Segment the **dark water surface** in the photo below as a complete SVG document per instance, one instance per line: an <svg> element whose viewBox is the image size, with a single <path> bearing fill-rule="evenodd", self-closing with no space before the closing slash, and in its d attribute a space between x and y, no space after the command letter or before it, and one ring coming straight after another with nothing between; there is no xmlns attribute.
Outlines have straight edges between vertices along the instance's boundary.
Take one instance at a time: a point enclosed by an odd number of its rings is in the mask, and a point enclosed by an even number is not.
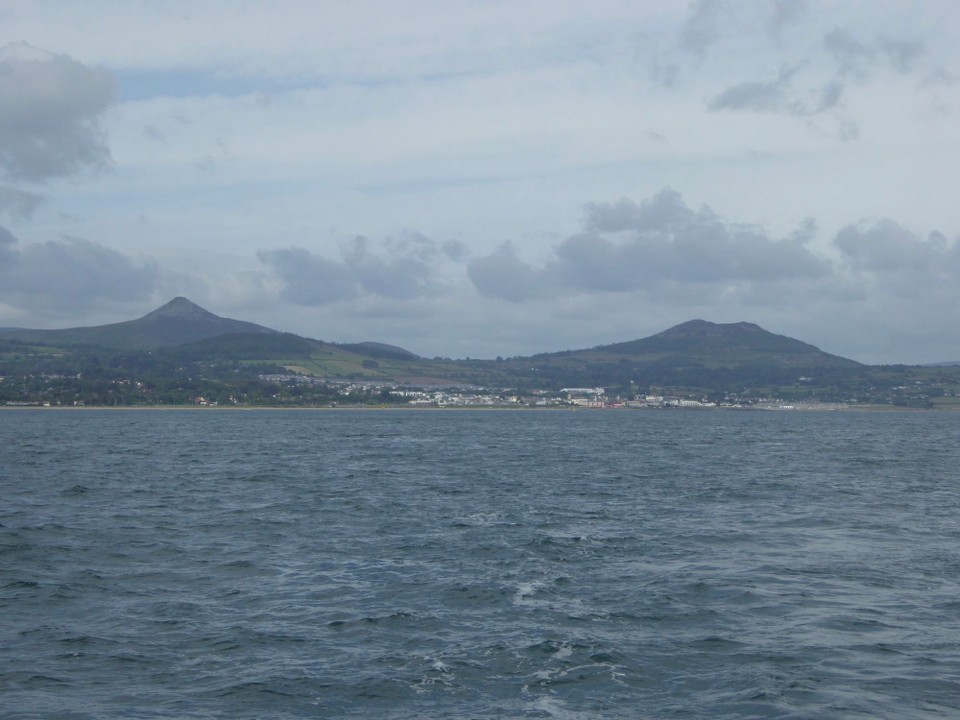
<svg viewBox="0 0 960 720"><path fill-rule="evenodd" d="M0 712L4 718L914 718L960 718L960 415L923 413L444 411L12 411L0 412Z"/></svg>

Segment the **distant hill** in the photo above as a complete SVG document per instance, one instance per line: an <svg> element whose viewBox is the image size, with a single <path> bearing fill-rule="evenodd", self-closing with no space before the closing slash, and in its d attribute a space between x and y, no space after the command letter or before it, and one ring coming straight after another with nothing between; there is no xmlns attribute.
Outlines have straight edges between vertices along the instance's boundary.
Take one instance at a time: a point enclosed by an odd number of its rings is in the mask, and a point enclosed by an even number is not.
<svg viewBox="0 0 960 720"><path fill-rule="evenodd" d="M571 387L656 385L707 387L736 387L778 384L795 381L802 376L834 381L840 376L864 367L855 361L826 353L804 342L769 332L752 323L718 324L701 320L691 320L646 338L591 348L536 355L529 358L512 358L502 364L505 373L522 377L532 386L550 385Z"/></svg>
<svg viewBox="0 0 960 720"><path fill-rule="evenodd" d="M643 339L601 346L573 353L583 358L624 357L634 360L644 359L657 362L676 360L699 363L709 367L738 367L747 365L766 364L795 367L855 367L861 365L855 361L823 352L817 347L789 337L768 332L756 324L746 322L719 324L701 320L692 320Z"/></svg>
<svg viewBox="0 0 960 720"><path fill-rule="evenodd" d="M98 326L48 330L26 329L14 329L0 330L0 337L28 342L37 342L55 345L68 345L83 344L115 349L134 350L143 350L189 343L228 334L272 334L278 331L252 323L220 317L202 308L183 297L177 297L161 307L136 320Z"/></svg>
<svg viewBox="0 0 960 720"><path fill-rule="evenodd" d="M280 405L312 405L340 402L406 403L402 396L390 393L391 384L424 388L473 386L520 397L568 388L605 388L608 396L626 399L646 394L673 394L721 401L727 398L778 398L786 401L851 402L922 408L960 408L960 367L866 366L746 322L722 324L693 320L641 339L584 349L494 360L429 360L396 346L373 342L338 344L278 332L256 324L219 317L180 297L169 303L137 320L100 326L55 330L0 329L0 404L38 404L137 405L192 404L201 396L221 404ZM316 382L307 378L331 379L332 383Z"/></svg>
<svg viewBox="0 0 960 720"><path fill-rule="evenodd" d="M257 363L317 377L362 378L433 384L456 382L484 385L543 387L643 386L657 384L709 387L782 384L802 377L831 382L864 366L854 361L824 352L812 345L767 331L751 322L720 324L695 319L646 338L585 349L498 360L430 361L402 348L378 342L336 344L283 333L253 323L218 317L181 296L139 319L102 326L54 330L11 329L0 332L0 352L17 353L10 343L39 343L49 347L85 346L110 352L156 350L173 368L177 362L216 363Z"/></svg>
<svg viewBox="0 0 960 720"><path fill-rule="evenodd" d="M362 343L344 344L337 345L343 349L370 357L399 360L417 360L421 357L403 348L383 343L375 342L360 342Z"/></svg>

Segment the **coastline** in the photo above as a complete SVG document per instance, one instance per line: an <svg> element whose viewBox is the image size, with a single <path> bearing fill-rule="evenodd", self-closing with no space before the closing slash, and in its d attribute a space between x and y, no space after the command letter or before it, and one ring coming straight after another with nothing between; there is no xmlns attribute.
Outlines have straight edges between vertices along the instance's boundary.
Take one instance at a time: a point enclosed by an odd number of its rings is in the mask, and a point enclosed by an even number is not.
<svg viewBox="0 0 960 720"><path fill-rule="evenodd" d="M788 407L709 407L685 408L643 407L639 408L613 407L592 408L575 406L490 406L478 405L422 406L363 405L313 406L201 406L192 405L147 405L125 406L88 405L80 406L56 405L0 405L0 411L138 411L245 412L268 411L384 411L409 412L474 411L527 412L531 411L550 412L661 412L678 413L728 412L777 413L783 412L806 413L862 412L949 413L960 411L960 405L952 407L918 408L886 405L835 405L821 404L809 406L795 405Z"/></svg>

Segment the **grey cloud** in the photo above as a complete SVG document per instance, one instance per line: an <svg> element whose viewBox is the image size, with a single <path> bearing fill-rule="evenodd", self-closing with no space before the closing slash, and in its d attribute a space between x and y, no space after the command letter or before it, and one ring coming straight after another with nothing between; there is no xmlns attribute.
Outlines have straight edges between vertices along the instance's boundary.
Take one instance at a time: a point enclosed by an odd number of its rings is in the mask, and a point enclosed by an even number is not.
<svg viewBox="0 0 960 720"><path fill-rule="evenodd" d="M778 40L782 37L784 29L793 24L803 15L807 8L806 0L774 0L773 5L773 11L768 21L767 26L768 31L772 37Z"/></svg>
<svg viewBox="0 0 960 720"><path fill-rule="evenodd" d="M857 40L846 29L836 28L823 38L823 45L827 52L832 55L838 66L838 72L842 75L852 75L856 77L863 77L866 73L864 65L872 60L875 53L872 48Z"/></svg>
<svg viewBox="0 0 960 720"><path fill-rule="evenodd" d="M637 56L646 67L646 71L652 81L661 87L670 88L675 87L680 78L680 64L672 57L673 53L663 50L663 39L642 35L638 41L637 50Z"/></svg>
<svg viewBox="0 0 960 720"><path fill-rule="evenodd" d="M896 71L902 74L908 74L915 71L918 59L925 53L926 47L922 41L890 38L881 38L875 42L865 43L858 40L848 31L842 28L836 28L823 38L823 47L834 59L837 64L837 71L842 76L851 76L862 80L867 76L868 70L878 58L885 58Z"/></svg>
<svg viewBox="0 0 960 720"><path fill-rule="evenodd" d="M85 168L103 166L110 158L100 118L114 98L114 82L106 70L90 68L64 55L56 55L36 49L22 42L0 48L0 143L0 173L15 181L38 182L73 174Z"/></svg>
<svg viewBox="0 0 960 720"><path fill-rule="evenodd" d="M446 257L450 260L456 262L464 260L468 253L466 245L459 241L453 240L449 240L441 243L441 250Z"/></svg>
<svg viewBox="0 0 960 720"><path fill-rule="evenodd" d="M16 261L16 248L17 240L7 228L0 226L0 278L2 278L4 272L12 262Z"/></svg>
<svg viewBox="0 0 960 720"><path fill-rule="evenodd" d="M386 242L387 247L395 254L404 254L424 261L432 259L440 252L433 241L421 233L413 231L404 233L396 238L388 238ZM363 237L356 237L355 242L361 243L366 251L369 247L369 241Z"/></svg>
<svg viewBox="0 0 960 720"><path fill-rule="evenodd" d="M410 300L428 295L429 278L431 273L430 267L423 262L410 259L400 259L387 262L380 258L370 258L357 267L358 277L363 288L378 295L388 298L400 300Z"/></svg>
<svg viewBox="0 0 960 720"><path fill-rule="evenodd" d="M641 242L614 242L595 233L586 233L569 237L556 248L556 265L555 270L566 285L586 291L609 291L613 292L635 290L647 283L654 277L650 272L651 264L661 265L656 256L658 248L654 245Z"/></svg>
<svg viewBox="0 0 960 720"><path fill-rule="evenodd" d="M297 247L263 251L257 254L260 260L271 268L283 283L281 298L296 305L317 306L353 299L365 294L393 300L413 300L435 294L440 287L434 278L435 264L456 254L463 249L457 243L439 245L419 233L410 233L398 239L388 239L383 244L385 251L375 252L366 237L355 237L345 250L341 259L331 259Z"/></svg>
<svg viewBox="0 0 960 720"><path fill-rule="evenodd" d="M707 49L717 41L719 35L717 27L717 23L720 7L720 0L696 0L689 5L689 14L682 29L680 37L680 48L700 58L705 55Z"/></svg>
<svg viewBox="0 0 960 720"><path fill-rule="evenodd" d="M458 262L463 260L468 253L468 249L462 242L455 240L449 240L438 242L416 231L406 231L397 237L387 238L383 243L390 257L407 260L413 259L428 264L443 260ZM356 238L362 241L365 249L369 250L369 242L364 238Z"/></svg>
<svg viewBox="0 0 960 720"><path fill-rule="evenodd" d="M288 302L299 305L321 305L353 298L358 292L355 280L344 272L344 265L313 254L302 248L290 248L268 251L261 251L258 256L262 262L273 268L284 284L280 297Z"/></svg>
<svg viewBox="0 0 960 720"><path fill-rule="evenodd" d="M148 124L143 127L143 131L146 136L152 140L163 145L169 145L165 136L155 125Z"/></svg>
<svg viewBox="0 0 960 720"><path fill-rule="evenodd" d="M788 238L774 241L761 233L753 230L738 229L729 233L728 248L733 263L728 274L732 276L738 275L745 279L762 282L811 278L821 278L829 275L832 269L830 263L824 258L816 255L804 246L808 236L804 230L797 231Z"/></svg>
<svg viewBox="0 0 960 720"><path fill-rule="evenodd" d="M789 82L789 76L782 75L775 80L767 82L746 82L735 85L722 92L707 104L710 111L724 110L748 110L758 112L775 112L781 110L785 103L785 96L784 92Z"/></svg>
<svg viewBox="0 0 960 720"><path fill-rule="evenodd" d="M721 41L721 23L736 10L736 6L724 0L692 0L688 3L686 16L675 34L665 37L642 35L637 51L645 58L646 69L651 80L663 88L673 88L679 85L683 73L690 69L689 64L702 62L710 48Z"/></svg>
<svg viewBox="0 0 960 720"><path fill-rule="evenodd" d="M902 41L885 39L880 42L880 47L894 68L900 73L907 74L914 70L916 61L925 51L925 45L919 41Z"/></svg>
<svg viewBox="0 0 960 720"><path fill-rule="evenodd" d="M431 242L426 248L419 247L411 255L385 259L370 252L367 238L356 238L352 250L346 255L345 270L351 271L356 284L366 291L383 297L401 300L409 300L429 294L431 268L423 258L434 256L434 249Z"/></svg>
<svg viewBox="0 0 960 720"><path fill-rule="evenodd" d="M923 79L922 84L923 87L930 87L945 86L947 87L954 86L960 81L959 77L941 68L929 72Z"/></svg>
<svg viewBox="0 0 960 720"><path fill-rule="evenodd" d="M32 217L34 211L43 201L42 196L14 188L0 186L0 213L13 217L23 219Z"/></svg>
<svg viewBox="0 0 960 720"><path fill-rule="evenodd" d="M844 90L844 84L837 80L828 83L821 89L820 94L819 101L813 110L800 114L818 114L834 108L840 104Z"/></svg>
<svg viewBox="0 0 960 720"><path fill-rule="evenodd" d="M588 293L609 292L643 292L654 299L675 292L677 285L711 285L715 294L723 294L731 285L817 279L830 275L830 263L804 246L815 234L815 223L808 221L787 239L773 240L754 227L726 223L705 207L695 212L684 204L679 194L667 189L638 204L625 198L612 205L589 205L585 232L568 238L556 247L553 256L539 269L521 261L508 245L488 256L475 259L468 268L470 277L480 294L515 301L534 299L566 287Z"/></svg>
<svg viewBox="0 0 960 720"><path fill-rule="evenodd" d="M809 217L804 219L799 228L796 229L788 238L793 242L802 245L814 239L818 231L818 227L815 218Z"/></svg>
<svg viewBox="0 0 960 720"><path fill-rule="evenodd" d="M792 80L798 68L783 68L776 80L764 82L758 81L741 83L728 88L710 101L707 106L710 111L726 110L776 113L797 117L809 117L826 112L838 106L842 100L844 85L838 80L832 80L815 92L813 97L808 100L793 97L792 88Z"/></svg>
<svg viewBox="0 0 960 720"><path fill-rule="evenodd" d="M840 123L838 129L838 137L843 141L852 141L858 139L860 135L859 125L851 121L847 120Z"/></svg>
<svg viewBox="0 0 960 720"><path fill-rule="evenodd" d="M837 65L837 74L842 77L849 76L861 81L866 79L871 69L881 60L885 59L894 70L904 76L916 71L918 62L927 50L926 45L918 40L906 40L894 38L881 38L868 42L862 42L854 37L849 31L843 28L836 28L823 37L823 47L833 58Z"/></svg>
<svg viewBox="0 0 960 720"><path fill-rule="evenodd" d="M957 288L960 283L960 237L951 241L940 233L934 232L923 238L888 218L872 223L846 227L837 234L833 242L841 252L847 279L863 290L865 304L873 308L876 315L911 330L924 326L936 334L953 315L945 309L956 306Z"/></svg>
<svg viewBox="0 0 960 720"><path fill-rule="evenodd" d="M147 299L152 295L157 283L157 267L151 262L139 264L127 256L91 241L75 238L31 244L18 248L16 240L8 231L0 227L0 298L13 303L28 303L34 309L72 310L89 308L103 301L135 301Z"/></svg>
<svg viewBox="0 0 960 720"><path fill-rule="evenodd" d="M519 259L510 244L505 244L489 255L472 259L467 265L468 277L481 295L518 302L546 297L552 294L549 281L543 272L538 270Z"/></svg>
<svg viewBox="0 0 960 720"><path fill-rule="evenodd" d="M667 61L660 57L654 57L648 64L647 69L652 80L659 85L666 88L672 88L676 86L679 80L680 70L679 64Z"/></svg>
<svg viewBox="0 0 960 720"><path fill-rule="evenodd" d="M791 278L820 276L828 272L827 264L804 247L803 242L792 239L776 241L751 228L727 224L716 218L707 210L693 216L690 222L679 226L640 233L634 239L617 245L605 244L596 246L592 255L589 248L580 240L575 263L568 268L568 273L577 272L587 279L594 278L590 289L602 289L608 277L613 279L613 286L625 289L629 287L638 288L664 280L692 283L723 283L737 281L775 281ZM569 259L567 248L561 246L557 254L563 259Z"/></svg>
<svg viewBox="0 0 960 720"><path fill-rule="evenodd" d="M585 226L587 230L599 232L640 231L669 226L689 221L694 213L684 204L681 194L669 188L665 188L651 198L642 200L639 204L625 197L613 204L587 204L586 209L586 216Z"/></svg>
<svg viewBox="0 0 960 720"><path fill-rule="evenodd" d="M391 257L414 259L425 262L433 262L442 256L450 258L450 253L456 254L465 250L463 245L454 241L448 241L439 244L421 233L414 231L406 231L397 236L386 238L382 243L388 253ZM356 237L354 241L354 247L362 247L365 252L369 252L370 243L365 237Z"/></svg>
<svg viewBox="0 0 960 720"><path fill-rule="evenodd" d="M943 234L937 232L931 233L925 241L892 220L882 219L869 226L847 226L838 233L833 243L842 253L844 258L853 270L889 274L911 274L932 280L938 276L946 275L955 281L960 281L960 241L949 242Z"/></svg>

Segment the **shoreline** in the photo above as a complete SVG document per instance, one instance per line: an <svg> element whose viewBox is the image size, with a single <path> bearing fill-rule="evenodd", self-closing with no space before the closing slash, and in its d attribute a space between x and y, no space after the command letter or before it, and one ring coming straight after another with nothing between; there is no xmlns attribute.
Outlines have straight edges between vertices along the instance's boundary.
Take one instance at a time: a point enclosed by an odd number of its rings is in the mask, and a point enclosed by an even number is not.
<svg viewBox="0 0 960 720"><path fill-rule="evenodd" d="M706 408L648 407L635 408L619 407L590 408L575 406L402 406L376 405L320 406L217 406L171 405L103 406L98 405L80 406L54 405L0 405L0 411L135 411L139 412L150 411L166 412L175 411L207 412L306 411L403 411L407 412L468 411L487 411L514 412L518 411L577 412L593 413L606 411L625 412L663 412L702 413L706 412L797 413L871 412L938 413L960 412L960 407L923 408L901 407L885 405L850 405L842 406L822 404L822 406L762 407L710 407Z"/></svg>

